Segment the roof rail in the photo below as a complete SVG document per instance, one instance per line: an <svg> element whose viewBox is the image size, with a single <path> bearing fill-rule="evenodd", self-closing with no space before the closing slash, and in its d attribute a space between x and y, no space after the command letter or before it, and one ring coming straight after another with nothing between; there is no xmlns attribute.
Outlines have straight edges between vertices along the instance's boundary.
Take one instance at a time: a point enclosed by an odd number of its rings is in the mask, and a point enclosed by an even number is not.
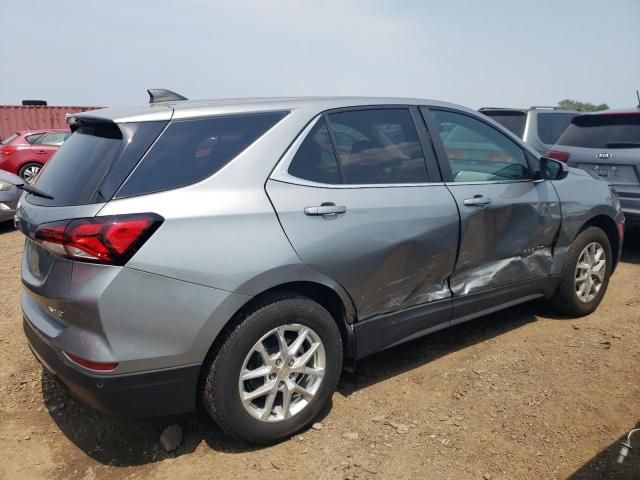
<svg viewBox="0 0 640 480"><path fill-rule="evenodd" d="M533 110L568 110L581 111L580 109L576 108L567 107L555 106L531 106L530 109Z"/></svg>
<svg viewBox="0 0 640 480"><path fill-rule="evenodd" d="M178 101L187 100L187 98L170 90L164 89L148 89L147 91L149 95L149 103L154 104L159 102Z"/></svg>
<svg viewBox="0 0 640 480"><path fill-rule="evenodd" d="M517 110L521 111L522 110L527 110L525 109L514 107L482 107L477 111L490 110Z"/></svg>

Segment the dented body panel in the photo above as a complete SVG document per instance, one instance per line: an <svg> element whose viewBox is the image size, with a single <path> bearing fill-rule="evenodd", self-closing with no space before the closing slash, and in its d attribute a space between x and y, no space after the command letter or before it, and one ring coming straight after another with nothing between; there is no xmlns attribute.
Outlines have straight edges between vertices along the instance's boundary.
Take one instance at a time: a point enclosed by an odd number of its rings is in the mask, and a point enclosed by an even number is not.
<svg viewBox="0 0 640 480"><path fill-rule="evenodd" d="M451 280L451 289L454 295L465 295L509 284L531 280L550 275L553 255L552 251L561 223L561 212L559 199L555 190L548 181L526 181L522 182L471 184L447 183L458 204L461 220L461 241L458 259ZM481 194L491 200L490 204L481 207L464 205L464 200Z"/></svg>
<svg viewBox="0 0 640 480"><path fill-rule="evenodd" d="M457 251L459 218L454 199L444 185L429 185L408 187L320 188L268 180L267 191L290 242L302 261L312 269L334 279L348 291L355 304L359 320L450 297L448 280L453 270ZM347 208L345 214L331 218L305 215L304 208L330 202Z"/></svg>

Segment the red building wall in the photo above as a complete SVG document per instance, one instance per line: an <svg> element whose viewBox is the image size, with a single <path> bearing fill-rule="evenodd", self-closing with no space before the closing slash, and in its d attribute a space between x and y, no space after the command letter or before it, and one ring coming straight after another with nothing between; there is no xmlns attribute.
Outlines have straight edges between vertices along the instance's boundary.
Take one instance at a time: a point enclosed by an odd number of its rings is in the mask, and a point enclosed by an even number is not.
<svg viewBox="0 0 640 480"><path fill-rule="evenodd" d="M62 128L68 128L64 118L67 114L90 110L100 109L105 107L89 106L30 106L0 105L0 139L6 138L17 131L35 129Z"/></svg>

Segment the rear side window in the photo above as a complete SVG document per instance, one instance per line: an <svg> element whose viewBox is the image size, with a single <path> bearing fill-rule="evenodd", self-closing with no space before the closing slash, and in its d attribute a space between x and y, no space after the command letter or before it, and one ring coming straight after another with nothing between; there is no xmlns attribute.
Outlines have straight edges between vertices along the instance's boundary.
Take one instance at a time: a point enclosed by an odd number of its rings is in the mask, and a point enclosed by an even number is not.
<svg viewBox="0 0 640 480"><path fill-rule="evenodd" d="M212 175L227 164L285 116L288 112L272 112L174 121L170 124L115 196L120 198L166 190L188 185L202 180Z"/></svg>
<svg viewBox="0 0 640 480"><path fill-rule="evenodd" d="M517 111L482 111L482 113L491 118L509 130L516 135L521 138L523 137L526 124L526 119L527 115L525 112Z"/></svg>
<svg viewBox="0 0 640 480"><path fill-rule="evenodd" d="M51 146L59 146L63 144L66 139L70 134L66 133L50 133L45 135L36 142L40 145Z"/></svg>
<svg viewBox="0 0 640 480"><path fill-rule="evenodd" d="M385 184L422 183L428 181L425 159L411 114L408 109L366 109L328 114L329 126L334 136L344 184Z"/></svg>
<svg viewBox="0 0 640 480"><path fill-rule="evenodd" d="M576 114L570 113L538 113L537 120L538 136L542 142L548 145L552 145L556 143L558 139L566 129Z"/></svg>
<svg viewBox="0 0 640 480"><path fill-rule="evenodd" d="M327 127L322 117L316 124L300 146L293 159L288 169L289 174L298 178L320 183L331 184L341 184L341 179L337 161Z"/></svg>
<svg viewBox="0 0 640 480"><path fill-rule="evenodd" d="M117 124L107 122L80 126L64 143L41 171L36 184L39 189L53 196L53 201L29 194L29 203L50 206L63 206L99 203L109 200L166 124L166 122L148 122Z"/></svg>
<svg viewBox="0 0 640 480"><path fill-rule="evenodd" d="M26 136L25 138L29 144L33 144L37 142L44 134L45 133L36 133L38 134L34 134Z"/></svg>
<svg viewBox="0 0 640 480"><path fill-rule="evenodd" d="M596 114L575 116L567 129L558 139L557 144L568 146L591 148L640 148L640 114Z"/></svg>

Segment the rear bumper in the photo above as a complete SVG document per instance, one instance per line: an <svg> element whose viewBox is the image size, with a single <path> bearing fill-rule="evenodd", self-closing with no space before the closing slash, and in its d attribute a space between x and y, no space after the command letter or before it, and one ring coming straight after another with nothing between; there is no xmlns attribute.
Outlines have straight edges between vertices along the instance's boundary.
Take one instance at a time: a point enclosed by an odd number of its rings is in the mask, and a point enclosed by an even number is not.
<svg viewBox="0 0 640 480"><path fill-rule="evenodd" d="M132 417L158 416L190 412L195 409L198 383L201 365L195 365L138 373L132 373L120 375L95 375L74 366L54 347L45 334L41 332L24 316L23 326L28 343L35 356L47 371L70 391L72 395L88 405L104 413L121 416Z"/></svg>

